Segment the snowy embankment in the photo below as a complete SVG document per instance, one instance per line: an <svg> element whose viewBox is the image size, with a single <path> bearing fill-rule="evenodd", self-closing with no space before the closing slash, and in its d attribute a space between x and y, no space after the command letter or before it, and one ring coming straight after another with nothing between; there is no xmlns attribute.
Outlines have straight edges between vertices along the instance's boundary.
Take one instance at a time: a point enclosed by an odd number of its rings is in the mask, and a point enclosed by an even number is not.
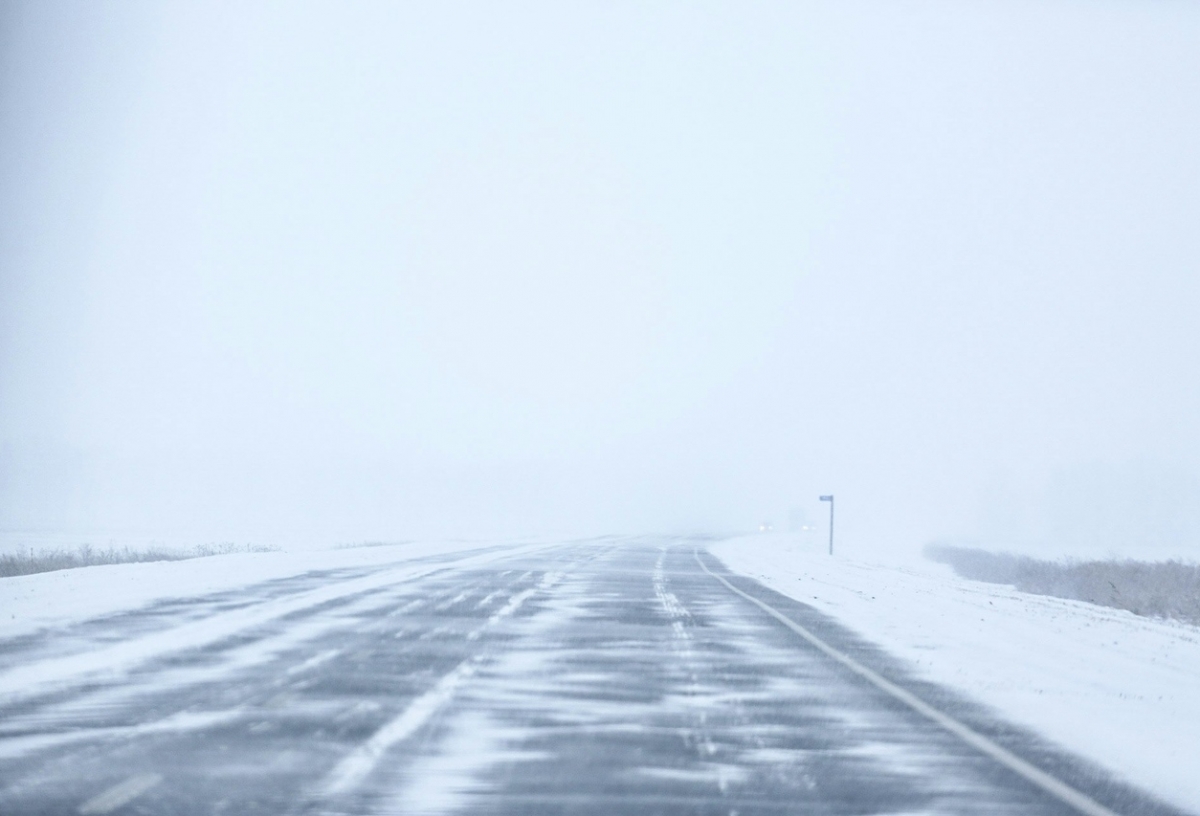
<svg viewBox="0 0 1200 816"><path fill-rule="evenodd" d="M1026 594L1005 586L960 579L942 565L900 567L850 560L817 552L784 535L757 535L714 543L708 549L733 570L830 615L913 666L924 678L967 693L1013 722L1027 726L1081 756L1187 810L1200 811L1200 627L1136 616L1132 613L1076 601Z"/></svg>
<svg viewBox="0 0 1200 816"><path fill-rule="evenodd" d="M439 542L435 543L411 543L316 551L225 554L179 561L135 563L87 567L27 575L0 578L0 640L141 608L161 601L202 596L317 571L379 567L425 557L461 553L482 548L479 542Z"/></svg>

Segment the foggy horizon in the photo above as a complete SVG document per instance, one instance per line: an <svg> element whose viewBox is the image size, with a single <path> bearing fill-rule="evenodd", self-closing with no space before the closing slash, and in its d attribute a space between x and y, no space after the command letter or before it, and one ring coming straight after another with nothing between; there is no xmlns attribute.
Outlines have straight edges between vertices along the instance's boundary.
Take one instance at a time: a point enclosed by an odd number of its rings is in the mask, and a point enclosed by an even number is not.
<svg viewBox="0 0 1200 816"><path fill-rule="evenodd" d="M840 551L865 557L914 552L934 540L1056 556L1200 557L1200 274L1200 8L1179 3L844 3L677 6L293 4L10 3L0 7L0 527L5 548L55 540L245 541L304 547L373 540L739 531L827 521L818 494L837 495Z"/></svg>

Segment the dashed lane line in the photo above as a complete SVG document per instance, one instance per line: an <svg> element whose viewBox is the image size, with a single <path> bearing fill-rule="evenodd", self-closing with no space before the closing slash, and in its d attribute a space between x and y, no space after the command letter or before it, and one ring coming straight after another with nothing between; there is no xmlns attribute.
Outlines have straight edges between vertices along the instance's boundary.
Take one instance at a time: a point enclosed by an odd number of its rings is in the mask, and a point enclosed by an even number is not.
<svg viewBox="0 0 1200 816"><path fill-rule="evenodd" d="M934 707L840 651L834 648L805 628L764 602L736 587L722 576L710 570L700 557L698 550L693 550L693 556L704 572L716 579L732 592L754 604L826 655L977 750L993 759L1050 795L1086 816L1118 816L1115 812L1016 755L988 738Z"/></svg>

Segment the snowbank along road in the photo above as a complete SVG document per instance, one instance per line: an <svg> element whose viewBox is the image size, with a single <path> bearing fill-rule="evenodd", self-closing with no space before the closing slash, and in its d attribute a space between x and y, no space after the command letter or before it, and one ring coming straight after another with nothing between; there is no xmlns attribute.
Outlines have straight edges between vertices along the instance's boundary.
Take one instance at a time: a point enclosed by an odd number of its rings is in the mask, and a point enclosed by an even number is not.
<svg viewBox="0 0 1200 816"><path fill-rule="evenodd" d="M677 539L611 539L550 546L524 546L307 575L143 610L0 643L0 814L386 814L463 813L498 814L1012 813L1167 814L1177 812L943 689L914 678L898 663L811 608L727 572L695 542Z"/></svg>

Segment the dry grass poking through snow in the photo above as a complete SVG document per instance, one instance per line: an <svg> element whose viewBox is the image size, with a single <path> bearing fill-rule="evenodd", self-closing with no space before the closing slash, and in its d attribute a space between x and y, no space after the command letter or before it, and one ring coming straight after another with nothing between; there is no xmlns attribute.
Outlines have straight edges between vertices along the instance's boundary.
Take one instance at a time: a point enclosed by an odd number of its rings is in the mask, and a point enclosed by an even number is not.
<svg viewBox="0 0 1200 816"><path fill-rule="evenodd" d="M1128 610L1140 615L1173 619L1200 625L1200 566L1179 561L1143 562L1128 560L1050 562L1022 556L942 545L929 545L925 555L936 561L948 564L961 576L972 579L1011 585L1021 591L1089 602Z"/></svg>
<svg viewBox="0 0 1200 816"><path fill-rule="evenodd" d="M188 550L158 549L154 548L137 550L126 547L95 548L90 545L82 545L74 550L56 549L29 550L22 552L0 554L0 578L88 566L143 562L180 560L198 557L239 552L266 552L272 549L268 547L249 545L221 544L217 545L201 545Z"/></svg>

